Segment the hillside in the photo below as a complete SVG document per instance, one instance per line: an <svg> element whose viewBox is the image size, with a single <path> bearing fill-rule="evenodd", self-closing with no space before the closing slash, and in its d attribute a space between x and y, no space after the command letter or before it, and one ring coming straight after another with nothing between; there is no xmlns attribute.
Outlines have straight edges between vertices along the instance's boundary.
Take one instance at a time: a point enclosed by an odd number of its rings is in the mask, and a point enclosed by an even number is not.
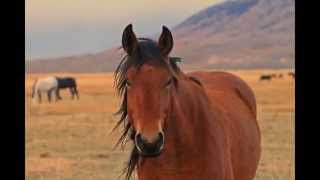
<svg viewBox="0 0 320 180"><path fill-rule="evenodd" d="M187 69L218 68L290 68L294 67L295 20L295 2L292 0L236 0L232 1L228 1L215 5L196 13L185 20L172 29L175 42L175 46L172 54L183 58L182 66ZM121 54L115 47L96 54L63 57L54 59L26 61L26 72L98 72L113 71L119 62Z"/></svg>

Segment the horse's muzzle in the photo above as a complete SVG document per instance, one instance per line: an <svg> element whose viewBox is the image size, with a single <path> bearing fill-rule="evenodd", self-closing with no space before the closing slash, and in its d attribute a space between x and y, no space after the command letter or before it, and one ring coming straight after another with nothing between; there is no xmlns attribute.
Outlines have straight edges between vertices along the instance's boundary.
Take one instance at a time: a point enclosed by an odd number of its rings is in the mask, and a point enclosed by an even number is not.
<svg viewBox="0 0 320 180"><path fill-rule="evenodd" d="M161 132L160 132L155 135L155 136L151 141L144 138L142 134L141 133L137 133L135 136L135 145L140 155L148 157L157 156L160 154L163 148L164 144L164 134Z"/></svg>

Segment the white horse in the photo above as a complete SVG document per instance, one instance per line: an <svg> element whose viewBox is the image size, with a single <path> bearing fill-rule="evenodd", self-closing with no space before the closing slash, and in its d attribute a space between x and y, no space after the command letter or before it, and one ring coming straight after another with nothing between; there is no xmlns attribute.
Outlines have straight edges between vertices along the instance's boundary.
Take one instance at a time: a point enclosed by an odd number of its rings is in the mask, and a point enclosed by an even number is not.
<svg viewBox="0 0 320 180"><path fill-rule="evenodd" d="M48 101L50 104L52 95L54 96L56 101L58 100L56 94L58 87L58 82L56 78L57 77L46 77L48 78L40 79L36 79L32 87L32 99L36 99L38 96L38 102L41 103L41 93L43 92L47 93L48 99Z"/></svg>

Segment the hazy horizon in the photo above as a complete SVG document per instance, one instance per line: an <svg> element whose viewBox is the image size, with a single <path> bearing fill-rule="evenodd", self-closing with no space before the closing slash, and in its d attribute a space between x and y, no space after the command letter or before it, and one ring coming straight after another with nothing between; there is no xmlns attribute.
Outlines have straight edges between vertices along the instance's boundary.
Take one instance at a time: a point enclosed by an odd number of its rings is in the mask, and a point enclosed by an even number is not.
<svg viewBox="0 0 320 180"><path fill-rule="evenodd" d="M133 23L135 32L140 36L149 36L160 32L162 24L172 28L191 15L211 5L224 1L225 0L203 0L199 1L193 0L186 2L182 0L176 0L172 2L168 0L157 1L139 0L133 1L125 0L121 1L77 0L66 0L62 1L46 0L28 0L26 3L26 22L25 26L26 44L26 50L25 59L30 59L47 58L90 53L98 52L115 46L120 45L122 32L123 28L129 23Z"/></svg>

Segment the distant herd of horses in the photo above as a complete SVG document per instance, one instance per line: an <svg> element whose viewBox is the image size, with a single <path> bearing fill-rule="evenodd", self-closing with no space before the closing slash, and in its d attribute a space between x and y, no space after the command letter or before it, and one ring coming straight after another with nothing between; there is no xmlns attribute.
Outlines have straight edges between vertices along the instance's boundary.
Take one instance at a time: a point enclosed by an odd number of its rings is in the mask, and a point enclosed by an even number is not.
<svg viewBox="0 0 320 180"><path fill-rule="evenodd" d="M71 77L60 77L55 76L51 77L48 77L40 79L37 78L34 82L32 88L32 95L31 95L33 99L38 99L39 104L40 103L42 102L42 93L48 94L47 95L49 104L51 102L53 97L55 97L55 101L61 100L62 98L60 95L60 89L66 89L68 88L71 94L71 97L73 101L75 95L79 100L79 95L75 78ZM282 73L278 74L271 74L267 75L265 74L260 76L260 81L271 81L272 78L279 78L279 79L283 78L283 74ZM290 71L287 75L295 79L295 73Z"/></svg>
<svg viewBox="0 0 320 180"><path fill-rule="evenodd" d="M49 104L51 102L53 97L55 97L55 101L61 100L62 98L59 93L61 89L69 89L69 90L71 94L71 97L73 100L75 95L79 100L79 94L77 88L77 84L75 78L71 77L61 77L53 76L51 77L42 78L38 79L38 77L34 82L32 86L32 92L31 96L33 99L37 99L40 104L42 101L42 93L44 93L47 95Z"/></svg>
<svg viewBox="0 0 320 180"><path fill-rule="evenodd" d="M262 81L272 81L270 80L276 78L280 79L283 78L283 74L281 73L279 74L273 74L265 75L267 74L261 75L259 80ZM295 78L295 73L293 72L289 72L287 75L293 78L294 80Z"/></svg>

